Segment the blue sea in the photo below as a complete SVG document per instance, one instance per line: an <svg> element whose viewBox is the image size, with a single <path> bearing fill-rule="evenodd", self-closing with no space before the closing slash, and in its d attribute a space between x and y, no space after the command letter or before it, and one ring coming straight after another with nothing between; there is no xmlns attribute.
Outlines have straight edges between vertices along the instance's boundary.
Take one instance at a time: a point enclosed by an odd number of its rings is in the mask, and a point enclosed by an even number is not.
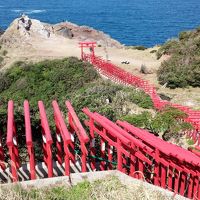
<svg viewBox="0 0 200 200"><path fill-rule="evenodd" d="M168 39L177 36L179 32L200 26L200 0L104 0L55 0L0 0L0 27L5 28L17 17L22 13L26 13L32 18L36 18L42 21L50 23L55 23L63 21L69 21L81 25L87 25L103 31L124 44L129 45L143 45L148 47L163 43Z"/></svg>

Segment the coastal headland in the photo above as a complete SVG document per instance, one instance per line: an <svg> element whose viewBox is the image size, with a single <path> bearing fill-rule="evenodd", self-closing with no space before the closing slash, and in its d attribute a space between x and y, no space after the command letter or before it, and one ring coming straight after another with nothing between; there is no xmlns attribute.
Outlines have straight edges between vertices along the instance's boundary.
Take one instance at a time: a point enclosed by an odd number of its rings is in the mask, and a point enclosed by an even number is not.
<svg viewBox="0 0 200 200"><path fill-rule="evenodd" d="M160 47L156 46L151 48L145 48L130 46L125 46L112 38L108 35L102 32L86 26L81 26L68 22L63 22L56 24L47 24L35 19L31 19L27 16L23 16L26 18L24 22L19 18L15 19L0 37L1 51L5 53L0 66L0 70L4 71L17 61L36 62L48 59L54 59L68 57L72 56L80 58L80 50L78 47L78 42L83 41L93 41L97 42L97 47L95 50L96 55L108 60L126 70L147 80L158 88L160 93L162 93L170 97L172 102L191 106L198 109L200 106L198 99L200 99L200 93L199 88L189 88L183 89L179 88L174 90L171 90L162 86L158 83L156 73L163 61L168 59L169 55L164 55L159 59L157 59L156 53ZM141 73L141 69L145 66L145 72Z"/></svg>

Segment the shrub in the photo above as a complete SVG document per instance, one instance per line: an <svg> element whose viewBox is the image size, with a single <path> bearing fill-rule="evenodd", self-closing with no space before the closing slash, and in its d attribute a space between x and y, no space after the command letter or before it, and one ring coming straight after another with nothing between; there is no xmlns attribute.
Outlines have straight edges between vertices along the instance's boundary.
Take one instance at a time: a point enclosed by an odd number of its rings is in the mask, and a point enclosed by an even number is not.
<svg viewBox="0 0 200 200"><path fill-rule="evenodd" d="M8 76L3 75L5 74L0 73L0 93L7 88L8 88L11 83L10 78L9 80Z"/></svg>
<svg viewBox="0 0 200 200"><path fill-rule="evenodd" d="M54 98L58 98L65 96L69 93L84 86L87 83L92 81L98 77L96 72L93 67L74 58L70 58L68 59L48 61L44 61L36 64L15 63L6 73L1 75L1 78L4 80L6 87L2 88L0 92L2 92L1 94L8 99L10 98L18 102L21 96L26 98L30 100L31 104L41 99L46 103L50 103L50 97Z"/></svg>
<svg viewBox="0 0 200 200"><path fill-rule="evenodd" d="M163 139L167 140L171 137L177 136L178 134L187 130L191 130L192 128L191 124L185 122L182 120L188 116L183 112L175 108L167 107L160 112L158 112L154 117L148 112L144 112L138 115L128 115L121 118L121 119L126 121L138 127L144 128L148 130L153 133L157 134L162 135Z"/></svg>
<svg viewBox="0 0 200 200"><path fill-rule="evenodd" d="M157 133L163 133L163 138L166 133L173 134L177 134L181 132L192 128L189 123L186 123L181 120L187 117L187 115L186 114L178 109L169 107L167 107L162 111L157 113L155 117L153 119L151 125L151 131Z"/></svg>
<svg viewBox="0 0 200 200"><path fill-rule="evenodd" d="M152 53L152 54L157 52L157 50L153 49L155 50L151 50L150 53Z"/></svg>
<svg viewBox="0 0 200 200"><path fill-rule="evenodd" d="M3 62L4 58L0 56L0 66L2 62Z"/></svg>
<svg viewBox="0 0 200 200"><path fill-rule="evenodd" d="M148 48L144 46L133 46L133 49L140 50L144 51L145 50Z"/></svg>
<svg viewBox="0 0 200 200"><path fill-rule="evenodd" d="M115 120L123 115L128 113L130 109L129 110L129 106L133 101L133 99L139 99L133 102L137 104L140 108L142 106L147 108L151 108L153 106L147 101L149 104L145 103L145 99L149 99L150 97L143 92L139 92L135 89L122 86L114 84L110 82L100 80L87 85L73 95L71 98L74 106L78 112L79 113L81 113L81 109L84 107L88 107L91 111L96 111L112 120ZM139 98L138 96L139 93Z"/></svg>
<svg viewBox="0 0 200 200"><path fill-rule="evenodd" d="M156 56L157 54L157 59L160 59L162 55L167 54L171 54L175 51L176 51L177 48L179 48L179 43L177 39L173 39L168 41L164 44L164 45L159 48L159 51L158 49Z"/></svg>
<svg viewBox="0 0 200 200"><path fill-rule="evenodd" d="M192 33L188 31L184 31L184 32L179 33L179 40L188 40L190 38L191 34Z"/></svg>
<svg viewBox="0 0 200 200"><path fill-rule="evenodd" d="M23 112L22 106L25 99L29 99L31 110L32 122L33 134L40 132L39 127L39 121L37 103L39 100L43 100L46 108L50 123L50 124L54 129L53 122L53 115L51 105L51 101L55 99L62 103L62 110L67 110L64 106L64 101L68 99L71 95L74 92L85 86L99 77L96 72L90 64L83 62L75 58L69 58L61 60L45 61L34 64L28 64L20 62L16 63L9 69L4 73L0 73L0 93L1 97L0 102L1 107L0 112L0 132L5 134L6 132L7 104L10 99L14 100L15 104L15 116L17 127L17 135L21 136L24 129ZM37 138L42 135L38 134L35 134L33 138L35 139L36 151L36 155L38 161L41 157L40 143L38 142L42 141ZM21 144L20 151L24 148L23 144L25 144L20 137ZM23 161L27 158L23 158Z"/></svg>
<svg viewBox="0 0 200 200"><path fill-rule="evenodd" d="M167 83L167 87L174 88L180 87L183 88L188 86L199 87L200 85L200 32L197 30L189 32L184 32L180 33L179 38L179 40L175 41L169 41L169 42L165 44L160 48L158 53L158 57L164 53L167 53L171 55L170 59L167 60L162 63L158 71L157 72L158 80L160 84L164 84Z"/></svg>
<svg viewBox="0 0 200 200"><path fill-rule="evenodd" d="M152 120L152 116L151 113L150 113L146 111L142 112L141 114L135 115L137 114L129 115L121 117L121 120L127 121L129 123L134 125L138 127L145 128L149 127Z"/></svg>
<svg viewBox="0 0 200 200"><path fill-rule="evenodd" d="M141 91L137 91L133 88L129 88L114 84L108 81L102 81L97 74L91 65L85 63L75 58L67 58L69 59L47 61L48 60L34 64L29 63L17 62L9 69L4 74L0 74L0 94L1 96L0 103L6 114L6 108L8 100L11 99L15 100L16 107L22 107L24 99L28 99L34 115L35 116L37 112L37 103L39 100L43 100L46 106L48 112L51 116L52 111L51 108L51 100L56 99L64 105L65 99L70 99L78 113L81 112L81 109L86 106L93 111L97 111L114 121L118 117L129 112L127 102L131 103L133 102L139 106L145 108L152 108L153 105L150 97ZM127 107L125 112L123 106Z"/></svg>
<svg viewBox="0 0 200 200"><path fill-rule="evenodd" d="M192 139L187 138L189 139L186 140L188 145L190 146L194 145L194 140Z"/></svg>
<svg viewBox="0 0 200 200"><path fill-rule="evenodd" d="M7 55L8 51L7 50L3 50L2 55L5 56Z"/></svg>
<svg viewBox="0 0 200 200"><path fill-rule="evenodd" d="M143 92L144 91L138 90L140 91L135 91L130 98L132 102L136 104L140 107L147 109L153 108L153 103L150 97L150 96Z"/></svg>
<svg viewBox="0 0 200 200"><path fill-rule="evenodd" d="M127 49L131 49L142 50L142 51L147 49L147 47L143 46L126 46Z"/></svg>

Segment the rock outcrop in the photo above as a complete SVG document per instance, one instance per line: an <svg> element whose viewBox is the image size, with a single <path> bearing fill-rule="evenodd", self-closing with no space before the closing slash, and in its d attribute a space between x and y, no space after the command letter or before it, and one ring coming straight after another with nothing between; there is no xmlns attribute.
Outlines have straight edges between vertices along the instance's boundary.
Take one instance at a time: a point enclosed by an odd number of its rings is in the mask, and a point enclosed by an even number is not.
<svg viewBox="0 0 200 200"><path fill-rule="evenodd" d="M140 73L147 74L153 74L154 72L155 71L151 68L146 66L147 65L142 64L140 69Z"/></svg>
<svg viewBox="0 0 200 200"><path fill-rule="evenodd" d="M27 15L23 15L19 18L15 19L9 27L2 36L0 40L0 43L2 43L8 47L19 46L23 44L31 44L31 40L48 39L56 39L56 37L62 37L71 39L75 39L79 41L93 41L97 42L98 45L110 47L122 48L123 46L117 41L113 39L109 36L100 31L94 29L86 26L79 26L75 24L73 24L69 22L64 22L54 25L49 24L40 22L41 21L34 19L30 19Z"/></svg>
<svg viewBox="0 0 200 200"><path fill-rule="evenodd" d="M0 26L0 36L3 35L4 31Z"/></svg>
<svg viewBox="0 0 200 200"><path fill-rule="evenodd" d="M62 26L58 29L56 29L54 33L57 33L55 34L60 35L67 38L72 39L74 36L71 30L72 29L70 29L66 27L62 27Z"/></svg>
<svg viewBox="0 0 200 200"><path fill-rule="evenodd" d="M108 35L104 33L101 31L99 31L87 26L79 26L75 24L68 22L62 22L64 23L60 23L53 26L55 31L55 34L63 35L69 38L72 38L77 39L80 41L93 41L97 42L97 44L102 46L113 47L121 48L124 46L117 41L113 39ZM62 33L65 32L65 34Z"/></svg>
<svg viewBox="0 0 200 200"><path fill-rule="evenodd" d="M42 23L38 20L28 18L28 16L23 16L20 18L15 19L1 37L0 42L1 43L7 47L15 47L20 46L24 44L26 45L30 44L31 40L35 38L44 38L44 39L49 37L49 32L45 27L43 23Z"/></svg>

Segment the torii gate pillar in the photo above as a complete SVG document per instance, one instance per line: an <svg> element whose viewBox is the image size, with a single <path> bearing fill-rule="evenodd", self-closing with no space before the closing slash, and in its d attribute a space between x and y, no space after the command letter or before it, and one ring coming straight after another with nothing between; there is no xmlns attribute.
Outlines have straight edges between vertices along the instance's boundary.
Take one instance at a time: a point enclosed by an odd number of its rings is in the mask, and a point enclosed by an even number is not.
<svg viewBox="0 0 200 200"><path fill-rule="evenodd" d="M84 48L89 48L93 59L95 57L95 53L94 49L96 46L96 42L80 42L79 45L81 46L79 46L81 49L81 58L83 61L84 57Z"/></svg>

